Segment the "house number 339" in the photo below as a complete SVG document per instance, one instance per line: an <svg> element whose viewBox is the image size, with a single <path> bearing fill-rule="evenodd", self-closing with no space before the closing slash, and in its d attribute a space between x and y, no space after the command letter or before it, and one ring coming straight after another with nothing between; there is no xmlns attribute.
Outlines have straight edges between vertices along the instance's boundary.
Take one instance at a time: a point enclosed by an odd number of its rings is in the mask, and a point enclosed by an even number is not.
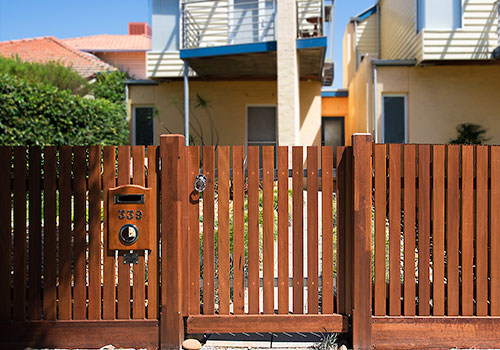
<svg viewBox="0 0 500 350"><path fill-rule="evenodd" d="M141 210L137 210L134 214L134 211L132 210L118 210L118 219L123 220L126 218L127 220L131 220L135 218L134 217L138 220L141 220L143 215L142 211Z"/></svg>

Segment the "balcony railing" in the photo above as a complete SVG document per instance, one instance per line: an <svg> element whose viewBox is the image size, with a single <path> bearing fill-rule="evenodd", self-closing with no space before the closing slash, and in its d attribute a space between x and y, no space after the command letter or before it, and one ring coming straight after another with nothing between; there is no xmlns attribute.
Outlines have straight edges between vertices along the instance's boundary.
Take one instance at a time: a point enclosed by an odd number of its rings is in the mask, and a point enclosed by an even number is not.
<svg viewBox="0 0 500 350"><path fill-rule="evenodd" d="M277 0L187 0L182 2L182 49L254 43L276 40L276 18ZM324 28L325 12L322 0L311 1L305 0L297 0L297 37L302 38L320 36L324 36Z"/></svg>

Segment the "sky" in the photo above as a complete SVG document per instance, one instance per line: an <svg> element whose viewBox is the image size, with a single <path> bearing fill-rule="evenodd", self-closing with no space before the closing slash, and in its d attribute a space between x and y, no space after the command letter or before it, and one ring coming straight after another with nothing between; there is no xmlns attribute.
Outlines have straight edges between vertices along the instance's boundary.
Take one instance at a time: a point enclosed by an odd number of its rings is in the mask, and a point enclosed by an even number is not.
<svg viewBox="0 0 500 350"><path fill-rule="evenodd" d="M140 22L149 21L149 15L150 9L148 0L85 0L81 1L69 0L0 0L0 41L47 36L54 36L58 38L67 38L103 34L127 34L127 22ZM377 0L336 0L334 47L335 77L333 88L342 88L342 39L347 24L351 18L373 5Z"/></svg>

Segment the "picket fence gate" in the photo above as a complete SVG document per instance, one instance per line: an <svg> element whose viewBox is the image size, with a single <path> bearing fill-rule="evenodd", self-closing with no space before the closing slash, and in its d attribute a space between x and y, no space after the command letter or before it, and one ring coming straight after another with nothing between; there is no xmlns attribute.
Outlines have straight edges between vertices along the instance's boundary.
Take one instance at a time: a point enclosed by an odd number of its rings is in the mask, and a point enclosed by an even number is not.
<svg viewBox="0 0 500 350"><path fill-rule="evenodd" d="M20 147L0 147L0 160L6 171L0 172L0 341L2 348L39 347L93 348L108 344L124 347L178 349L186 333L313 332L351 333L354 349L400 349L468 347L494 347L500 345L500 255L495 253L500 247L500 146L374 145L368 135L354 135L350 147L267 147L185 146L182 135L162 135L160 146ZM107 190L128 183L152 188L157 209L155 243L151 250L139 252L138 264L123 264L124 252L107 250L108 233L107 220ZM206 177L206 188L200 194L192 185L200 173Z"/></svg>

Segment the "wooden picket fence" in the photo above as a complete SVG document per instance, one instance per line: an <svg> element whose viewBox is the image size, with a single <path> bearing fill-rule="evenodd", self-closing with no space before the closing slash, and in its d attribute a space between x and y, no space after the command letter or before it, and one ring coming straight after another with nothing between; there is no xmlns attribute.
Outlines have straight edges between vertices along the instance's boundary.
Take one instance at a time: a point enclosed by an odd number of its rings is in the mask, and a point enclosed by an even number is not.
<svg viewBox="0 0 500 350"><path fill-rule="evenodd" d="M0 147L0 162L6 167L0 174L0 340L1 348L39 347L92 348L111 343L116 346L178 349L186 333L291 332L350 332L355 349L492 348L500 345L500 239L500 146L374 145L368 135L355 135L349 147L277 147L186 147L182 135L164 135L159 146L77 147ZM126 184L135 184L153 188L157 212L154 249L139 254L139 264L123 264L123 253L107 250L107 233L107 189ZM193 182L200 172L208 178L204 192L194 191Z"/></svg>
<svg viewBox="0 0 500 350"><path fill-rule="evenodd" d="M132 344L155 347L158 343L158 252L156 248L141 254L137 265L123 264L123 255L107 250L106 201L107 189L129 183L158 188L158 147L123 146L115 147L34 147L0 147L0 162L5 167L0 176L0 237L2 250L0 258L0 319L2 323L0 334L2 347L38 346L51 347L95 347L110 343L125 346Z"/></svg>

